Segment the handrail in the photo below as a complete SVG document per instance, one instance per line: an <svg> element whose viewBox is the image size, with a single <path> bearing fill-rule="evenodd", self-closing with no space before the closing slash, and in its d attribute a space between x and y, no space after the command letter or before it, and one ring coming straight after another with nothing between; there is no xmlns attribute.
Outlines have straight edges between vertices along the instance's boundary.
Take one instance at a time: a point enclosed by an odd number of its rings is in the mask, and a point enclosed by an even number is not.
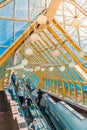
<svg viewBox="0 0 87 130"><path fill-rule="evenodd" d="M29 130L29 128L26 119L25 118L23 110L20 103L19 98L17 97L17 94L16 94L15 87L14 86L11 86L13 92L14 99L17 104L16 105L18 109L18 111L20 116L22 115L24 117L24 120L25 120L25 125L26 125L26 127ZM21 111L19 111L19 108L20 108ZM12 84L13 85L13 84ZM18 108L19 107L19 108ZM21 112L21 113L20 113ZM21 115L20 114L21 114Z"/></svg>

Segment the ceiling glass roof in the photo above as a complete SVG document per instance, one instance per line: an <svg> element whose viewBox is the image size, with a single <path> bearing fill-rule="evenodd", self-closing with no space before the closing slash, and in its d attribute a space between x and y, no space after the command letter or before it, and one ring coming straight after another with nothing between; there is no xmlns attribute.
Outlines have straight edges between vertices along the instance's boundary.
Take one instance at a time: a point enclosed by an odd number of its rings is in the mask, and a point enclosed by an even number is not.
<svg viewBox="0 0 87 130"><path fill-rule="evenodd" d="M6 0L0 0L0 3L4 2Z"/></svg>
<svg viewBox="0 0 87 130"><path fill-rule="evenodd" d="M75 0L77 1L69 0L64 0L60 2L55 14L52 13L55 12L56 5L55 4L55 8L49 6L50 2L53 2L50 0L30 0L30 3L28 3L28 0L24 1L25 0L16 0L16 3L12 1L7 5L1 8L0 11L0 29L1 27L0 34L0 53L1 55L5 53L5 51L9 49L13 43L16 45L16 40L17 38L25 36L21 43L20 42L20 47L15 50L14 57L12 66L21 64L23 58L28 60L28 65L25 66L26 71L19 70L18 73L23 73L30 76L33 75L31 79L35 78L38 85L39 82L37 76L41 80L50 79L60 81L65 81L67 84L67 81L74 83L74 82L79 84L85 82L83 83L87 83L87 41L87 10L86 6L87 4L86 0ZM35 21L39 15L43 12L44 8L46 10L45 15L46 15L48 19L47 24L46 26L36 25ZM35 32L39 34L39 38L36 42L30 41L31 33L32 35L34 31ZM30 48L33 50L33 54L28 56L25 53L26 48ZM34 68L38 66L40 66L40 68L44 68L46 71L42 72L41 69L38 73ZM28 27L29 27L28 36L24 35L25 34ZM31 70L29 69L33 69L33 73L29 71L27 74L26 70ZM50 67L53 67L53 71L51 73L49 70ZM53 52L57 51L60 54L55 55ZM72 61L74 65L72 68L70 65ZM84 56L81 55L82 52L85 52ZM49 13L49 8L52 8ZM64 71L61 70L64 69Z"/></svg>
<svg viewBox="0 0 87 130"><path fill-rule="evenodd" d="M23 20L27 21L28 19L30 20L29 24L33 23L32 22L45 7L44 2L46 1L42 0L43 1L37 0L30 0L29 4L28 1L29 0L24 1L26 0L15 0L17 1L13 1L6 5L1 8L0 9L0 56L8 49L21 34L25 31L28 26L28 22L24 22ZM14 17L19 18L14 20L11 18L16 18ZM0 2L2 2L1 0ZM49 4L49 1L48 2Z"/></svg>

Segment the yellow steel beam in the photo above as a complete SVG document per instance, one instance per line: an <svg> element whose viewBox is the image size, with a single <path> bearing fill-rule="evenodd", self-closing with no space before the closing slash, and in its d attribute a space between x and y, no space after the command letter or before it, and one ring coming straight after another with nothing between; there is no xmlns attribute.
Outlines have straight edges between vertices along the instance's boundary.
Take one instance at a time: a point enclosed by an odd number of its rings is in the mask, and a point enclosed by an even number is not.
<svg viewBox="0 0 87 130"><path fill-rule="evenodd" d="M44 58L43 57L41 53L39 56L42 60L43 58L44 63L47 64L48 64L47 60ZM32 46L38 55L38 51L35 46L36 46L36 44ZM61 79L58 75L57 73L58 78ZM32 43L29 44L32 45ZM54 71L53 72L54 74Z"/></svg>
<svg viewBox="0 0 87 130"><path fill-rule="evenodd" d="M1 79L0 80L0 91L4 89L3 86L4 82L3 78Z"/></svg>
<svg viewBox="0 0 87 130"><path fill-rule="evenodd" d="M84 94L83 87L81 87L81 95L82 105L86 104L85 103Z"/></svg>
<svg viewBox="0 0 87 130"><path fill-rule="evenodd" d="M53 19L57 11L62 0L51 0L51 2L49 6L45 15L46 15L47 19L49 22L50 24ZM44 27L45 29L47 26L47 24L43 25L40 25L38 28L37 32L42 31Z"/></svg>
<svg viewBox="0 0 87 130"><path fill-rule="evenodd" d="M43 60L42 57L40 57L35 47L36 46L32 46L31 44L32 49L33 47L34 49L35 54L37 57L37 66L38 64L42 66L43 63L43 65L45 64L41 61ZM48 78L50 76L52 76L50 73L49 76L48 75L49 71L47 70L43 73L46 73ZM32 61L28 58L30 64L31 61L32 63L31 62L31 67L33 62L34 62L34 58L33 57ZM23 52L21 48L21 54ZM37 54L38 55L36 55L36 54Z"/></svg>
<svg viewBox="0 0 87 130"><path fill-rule="evenodd" d="M49 45L47 49L46 47L46 49L43 49L45 50L43 51L48 50L49 47L50 50L51 49L55 46L56 48L57 44L56 46L51 39L49 39L51 38L47 36L45 32L42 33L46 36L46 37L51 43L53 46L50 47ZM70 62L66 56L62 53L60 49L59 48L60 54L64 57L62 58L66 59L66 61ZM80 83L80 82L76 76L68 69L68 70L73 76L73 78L74 76L79 83ZM79 73L83 80L84 79L85 81L85 78ZM45 41L42 37L42 39L46 44L47 45L46 39ZM57 58L60 60L61 60L59 57ZM75 71L78 71L75 69L74 67ZM66 67L67 67L67 66L66 65Z"/></svg>
<svg viewBox="0 0 87 130"><path fill-rule="evenodd" d="M40 81L39 87L41 84L42 89L44 89L44 79L43 81L42 77L39 72L35 72L38 77L39 77Z"/></svg>
<svg viewBox="0 0 87 130"><path fill-rule="evenodd" d="M54 92L56 95L57 86L56 85L56 81L53 82L55 82L54 87Z"/></svg>
<svg viewBox="0 0 87 130"><path fill-rule="evenodd" d="M73 41L73 40L67 33L56 20L53 20L53 24L65 37L71 44L79 53L81 50L79 47L80 46L76 46L78 45L74 42L76 41ZM84 59L87 60L87 56L84 56Z"/></svg>
<svg viewBox="0 0 87 130"><path fill-rule="evenodd" d="M65 98L66 94L65 96L65 90L64 81L62 81L62 98Z"/></svg>
<svg viewBox="0 0 87 130"><path fill-rule="evenodd" d="M45 52L44 55L47 57L47 59L49 59L50 62L53 63L52 59L54 59L55 62L58 64L58 62L56 62L55 58L48 51L47 52L50 55L50 59ZM45 49L42 43L39 41L41 46L42 45L42 48L44 48L45 51ZM45 41L45 43L49 47L48 43ZM57 70L60 70L56 68ZM42 49L40 48L40 49ZM53 58L51 59L51 58ZM43 40L43 39L42 40ZM38 45L37 45L38 46ZM61 74L62 74L62 73ZM63 75L62 75L63 76Z"/></svg>
<svg viewBox="0 0 87 130"><path fill-rule="evenodd" d="M60 44L68 53L70 56L71 54L71 56L74 60L81 68L87 75L87 70L84 66L78 59L70 50L60 38L51 28L48 28L48 30L53 36Z"/></svg>
<svg viewBox="0 0 87 130"><path fill-rule="evenodd" d="M75 103L78 99L77 98L77 92L76 83L74 83L74 97Z"/></svg>
<svg viewBox="0 0 87 130"><path fill-rule="evenodd" d="M23 18L20 18L12 17L0 16L0 19L5 20L17 21L24 22L33 22L34 20L27 19Z"/></svg>
<svg viewBox="0 0 87 130"><path fill-rule="evenodd" d="M1 8L7 5L8 4L14 0L6 0L0 3L0 8Z"/></svg>
<svg viewBox="0 0 87 130"><path fill-rule="evenodd" d="M70 86L70 82L68 82L68 95L71 100L71 93Z"/></svg>
<svg viewBox="0 0 87 130"><path fill-rule="evenodd" d="M2 66L6 61L16 50L17 48L18 50L18 48L29 34L32 32L33 28L32 26L31 28L29 28L19 37L9 49L0 59L0 66Z"/></svg>
<svg viewBox="0 0 87 130"><path fill-rule="evenodd" d="M47 11L46 16L46 17L50 19L47 19L51 22L53 19L58 9L60 4L62 1L63 0L52 0L50 5Z"/></svg>
<svg viewBox="0 0 87 130"><path fill-rule="evenodd" d="M35 53L36 56L36 53L37 53L37 61L39 62L37 64L41 62L42 59L42 57L41 57L41 60L39 59L39 57L38 57L38 52L36 50L35 46L32 46L32 43L31 46L34 49L34 53L35 51L37 52ZM21 53L24 58L24 55L23 55L23 49L24 49L24 47L21 49ZM31 60L28 58L30 64ZM34 59L32 59L32 62ZM49 71L47 71L47 74ZM49 75L51 75L50 73ZM39 61L40 60L40 62ZM39 59L39 60L38 59ZM42 63L41 64L42 64ZM46 73L46 72L45 73ZM47 77L48 77L48 76Z"/></svg>

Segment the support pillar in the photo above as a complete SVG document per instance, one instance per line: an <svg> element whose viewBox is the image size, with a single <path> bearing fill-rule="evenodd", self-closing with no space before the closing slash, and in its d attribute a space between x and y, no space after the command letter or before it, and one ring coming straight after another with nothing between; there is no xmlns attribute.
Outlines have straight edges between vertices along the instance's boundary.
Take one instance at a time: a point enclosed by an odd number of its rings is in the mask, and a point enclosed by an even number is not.
<svg viewBox="0 0 87 130"><path fill-rule="evenodd" d="M57 82L57 84L58 90L57 88L58 92L57 90L58 96L60 93L60 87Z"/></svg>
<svg viewBox="0 0 87 130"><path fill-rule="evenodd" d="M81 87L81 95L82 105L86 104L85 103L84 98L84 93L82 85Z"/></svg>
<svg viewBox="0 0 87 130"><path fill-rule="evenodd" d="M77 94L76 83L74 83L74 97L75 103L77 100Z"/></svg>
<svg viewBox="0 0 87 130"><path fill-rule="evenodd" d="M51 91L51 80L49 81L50 83L50 87L49 85L48 91Z"/></svg>
<svg viewBox="0 0 87 130"><path fill-rule="evenodd" d="M71 100L71 93L70 86L70 82L68 82L68 96Z"/></svg>
<svg viewBox="0 0 87 130"><path fill-rule="evenodd" d="M62 98L65 98L65 90L64 81L62 81Z"/></svg>
<svg viewBox="0 0 87 130"><path fill-rule="evenodd" d="M56 82L55 80L54 88L54 92L56 95Z"/></svg>

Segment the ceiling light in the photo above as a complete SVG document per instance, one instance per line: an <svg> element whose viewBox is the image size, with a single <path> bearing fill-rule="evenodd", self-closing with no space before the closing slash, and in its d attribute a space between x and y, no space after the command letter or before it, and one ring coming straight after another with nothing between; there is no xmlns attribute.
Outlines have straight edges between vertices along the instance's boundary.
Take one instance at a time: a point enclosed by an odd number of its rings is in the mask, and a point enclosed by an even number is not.
<svg viewBox="0 0 87 130"><path fill-rule="evenodd" d="M4 82L7 82L7 79L5 79Z"/></svg>
<svg viewBox="0 0 87 130"><path fill-rule="evenodd" d="M27 59L23 59L21 63L22 65L26 66L28 64L28 60Z"/></svg>
<svg viewBox="0 0 87 130"><path fill-rule="evenodd" d="M5 74L6 77L8 77L8 74Z"/></svg>
<svg viewBox="0 0 87 130"><path fill-rule="evenodd" d="M23 69L24 67L24 65L22 64L20 64L16 66L15 65L14 69Z"/></svg>
<svg viewBox="0 0 87 130"><path fill-rule="evenodd" d="M36 71L40 70L40 66L38 66L34 68L36 69L34 70L38 70Z"/></svg>
<svg viewBox="0 0 87 130"><path fill-rule="evenodd" d="M76 16L72 22L72 26L75 28L79 28L81 26L81 22L79 21L77 17Z"/></svg>
<svg viewBox="0 0 87 130"><path fill-rule="evenodd" d="M23 75L23 79L25 77L24 73Z"/></svg>
<svg viewBox="0 0 87 130"><path fill-rule="evenodd" d="M36 71L38 70L34 69L35 72L38 72Z"/></svg>
<svg viewBox="0 0 87 130"><path fill-rule="evenodd" d="M65 66L61 66L60 69L61 72L65 71Z"/></svg>
<svg viewBox="0 0 87 130"><path fill-rule="evenodd" d="M58 49L54 50L53 50L52 54L54 57L59 55L60 53Z"/></svg>
<svg viewBox="0 0 87 130"><path fill-rule="evenodd" d="M69 65L69 67L73 68L75 64L73 63L75 62L70 62Z"/></svg>
<svg viewBox="0 0 87 130"><path fill-rule="evenodd" d="M41 68L41 71L44 72L45 70L45 68Z"/></svg>
<svg viewBox="0 0 87 130"><path fill-rule="evenodd" d="M45 25L47 21L47 17L44 15L39 15L36 21L37 23L43 25L44 23Z"/></svg>
<svg viewBox="0 0 87 130"><path fill-rule="evenodd" d="M49 70L50 71L52 72L54 69L53 67L50 67Z"/></svg>
<svg viewBox="0 0 87 130"><path fill-rule="evenodd" d="M86 53L82 51L78 53L78 57L80 58L84 58L85 54Z"/></svg>
<svg viewBox="0 0 87 130"><path fill-rule="evenodd" d="M35 70L32 68L28 71L33 72Z"/></svg>
<svg viewBox="0 0 87 130"><path fill-rule="evenodd" d="M35 42L39 39L39 35L36 33L32 33L30 37L31 42Z"/></svg>
<svg viewBox="0 0 87 130"><path fill-rule="evenodd" d="M25 54L28 55L32 55L33 53L32 49L30 47L25 49Z"/></svg>

